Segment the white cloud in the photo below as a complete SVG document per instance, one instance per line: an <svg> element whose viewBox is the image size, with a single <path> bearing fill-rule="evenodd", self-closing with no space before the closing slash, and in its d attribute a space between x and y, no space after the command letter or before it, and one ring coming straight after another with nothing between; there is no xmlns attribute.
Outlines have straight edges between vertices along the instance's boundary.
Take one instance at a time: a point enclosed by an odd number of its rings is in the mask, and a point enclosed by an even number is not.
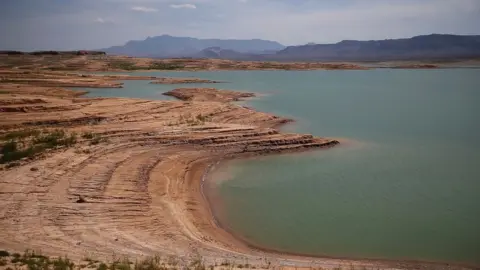
<svg viewBox="0 0 480 270"><path fill-rule="evenodd" d="M100 17L96 17L98 18L94 19L95 24L96 23L105 24L109 23L110 24L114 22L113 20L105 18Z"/></svg>
<svg viewBox="0 0 480 270"><path fill-rule="evenodd" d="M197 8L196 5L192 4L171 4L170 6L171 8L180 9L195 9Z"/></svg>
<svg viewBox="0 0 480 270"><path fill-rule="evenodd" d="M158 12L158 9L148 7L140 6L135 6L130 9L134 11L145 12Z"/></svg>

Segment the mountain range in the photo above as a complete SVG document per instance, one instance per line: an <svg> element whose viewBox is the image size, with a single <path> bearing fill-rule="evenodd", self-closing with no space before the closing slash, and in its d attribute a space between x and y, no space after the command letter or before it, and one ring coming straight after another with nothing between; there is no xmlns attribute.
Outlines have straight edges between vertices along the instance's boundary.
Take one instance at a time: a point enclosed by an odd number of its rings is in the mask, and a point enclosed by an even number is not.
<svg viewBox="0 0 480 270"><path fill-rule="evenodd" d="M475 35L468 36L462 35L431 34L409 38L365 41L346 40L333 44L311 44L285 47L278 42L258 39L246 40L201 39L185 37L175 37L167 35L155 37L150 37L142 41L129 41L123 46L115 46L103 50L110 54L118 54L122 55L167 58L177 57L210 58L241 60L278 61L370 61L440 59L457 58L480 57L480 35Z"/></svg>
<svg viewBox="0 0 480 270"><path fill-rule="evenodd" d="M192 57L207 48L215 47L247 54L251 53L256 54L261 54L267 51L278 51L286 48L282 44L272 41L257 39L246 40L226 39L202 39L187 37L176 37L168 35L161 35L163 36L149 37L142 41L130 41L122 46L116 46L104 49L102 50L110 54L117 54L133 56L156 57Z"/></svg>

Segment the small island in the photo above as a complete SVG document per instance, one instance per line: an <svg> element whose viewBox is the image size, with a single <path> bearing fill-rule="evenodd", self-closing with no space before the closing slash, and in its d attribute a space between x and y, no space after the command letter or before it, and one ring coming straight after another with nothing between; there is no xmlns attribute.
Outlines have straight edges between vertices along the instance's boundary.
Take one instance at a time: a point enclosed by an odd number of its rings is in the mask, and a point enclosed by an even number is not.
<svg viewBox="0 0 480 270"><path fill-rule="evenodd" d="M167 96L171 96L184 101L210 101L227 102L238 101L246 98L255 97L255 93L245 92L240 92L228 90L218 90L214 88L180 88L167 92L163 94Z"/></svg>

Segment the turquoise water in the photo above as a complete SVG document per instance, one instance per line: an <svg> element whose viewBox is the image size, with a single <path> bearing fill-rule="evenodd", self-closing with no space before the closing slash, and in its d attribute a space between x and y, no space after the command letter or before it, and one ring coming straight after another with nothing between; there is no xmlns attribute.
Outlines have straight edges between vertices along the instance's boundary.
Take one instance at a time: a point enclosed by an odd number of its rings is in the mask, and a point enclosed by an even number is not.
<svg viewBox="0 0 480 270"><path fill-rule="evenodd" d="M202 86L259 92L265 96L247 102L255 108L296 119L296 123L286 126L284 131L309 133L320 136L344 138L345 143L340 147L301 154L273 156L229 162L215 172L211 184L220 200L214 207L222 224L256 245L286 251L321 255L461 262L480 264L480 106L480 69L394 70L383 69L364 71L254 71L175 73L152 73L156 75L184 77L191 76L231 82L226 84ZM163 98L158 94L179 86L149 85L145 82L130 82L128 88L108 90L111 95L148 98ZM104 90L96 90L90 95L105 95Z"/></svg>

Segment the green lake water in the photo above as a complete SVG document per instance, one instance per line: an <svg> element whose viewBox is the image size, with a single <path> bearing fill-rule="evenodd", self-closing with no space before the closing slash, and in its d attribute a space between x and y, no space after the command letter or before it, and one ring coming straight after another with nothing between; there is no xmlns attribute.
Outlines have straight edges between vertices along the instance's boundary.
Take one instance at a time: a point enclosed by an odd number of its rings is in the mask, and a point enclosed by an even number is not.
<svg viewBox="0 0 480 270"><path fill-rule="evenodd" d="M480 69L396 70L381 69L365 71L243 71L219 72L155 72L138 74L180 77L195 77L225 81L230 83L210 85L189 85L258 92L262 96L245 103L259 110L293 118L297 121L282 128L286 132L310 133L314 135L340 138L344 143L339 147L300 154L272 156L227 162L215 169L209 182L209 187L216 198L213 208L222 225L256 245L284 251L319 255L459 262L480 264ZM127 81L124 89L93 89L89 96L115 96L166 99L161 93L183 85L154 85L143 82Z"/></svg>

